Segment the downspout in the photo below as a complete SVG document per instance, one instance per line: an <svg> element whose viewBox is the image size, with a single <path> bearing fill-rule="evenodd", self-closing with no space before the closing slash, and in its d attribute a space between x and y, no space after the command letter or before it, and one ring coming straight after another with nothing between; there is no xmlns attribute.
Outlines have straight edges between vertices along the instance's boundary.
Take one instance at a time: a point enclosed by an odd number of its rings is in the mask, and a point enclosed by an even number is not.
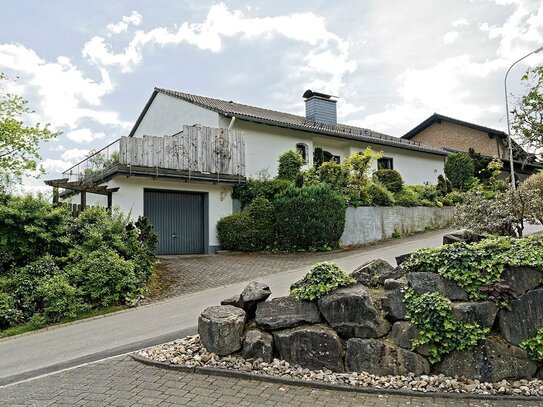
<svg viewBox="0 0 543 407"><path fill-rule="evenodd" d="M236 118L235 116L232 116L229 126L228 125L228 130L231 130L235 122Z"/></svg>

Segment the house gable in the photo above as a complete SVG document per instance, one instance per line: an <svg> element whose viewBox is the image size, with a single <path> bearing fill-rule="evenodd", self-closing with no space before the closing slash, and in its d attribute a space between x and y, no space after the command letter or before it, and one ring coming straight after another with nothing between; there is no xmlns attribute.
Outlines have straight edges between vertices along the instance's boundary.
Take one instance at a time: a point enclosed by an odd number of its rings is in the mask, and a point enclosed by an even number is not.
<svg viewBox="0 0 543 407"><path fill-rule="evenodd" d="M181 131L184 125L193 125L197 124L215 128L219 127L219 114L216 112L186 101L155 91L149 100L129 135L131 137L141 137L145 135L157 136L172 135Z"/></svg>

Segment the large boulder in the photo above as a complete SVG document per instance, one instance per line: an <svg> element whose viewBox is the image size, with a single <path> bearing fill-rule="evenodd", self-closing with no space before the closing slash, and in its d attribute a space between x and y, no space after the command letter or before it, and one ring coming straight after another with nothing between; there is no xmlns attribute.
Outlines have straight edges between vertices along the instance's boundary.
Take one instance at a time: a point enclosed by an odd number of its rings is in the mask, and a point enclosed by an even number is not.
<svg viewBox="0 0 543 407"><path fill-rule="evenodd" d="M464 301L468 299L468 296L466 291L455 283L442 277L438 273L424 272L411 272L407 274L407 279L410 285L417 294L422 294L428 292L432 292L436 291L440 293L451 300Z"/></svg>
<svg viewBox="0 0 543 407"><path fill-rule="evenodd" d="M398 321L393 324L389 337L396 345L402 348L406 349L411 350L413 340L419 337L419 330L415 325L408 321Z"/></svg>
<svg viewBox="0 0 543 407"><path fill-rule="evenodd" d="M229 305L207 307L198 318L198 332L203 344L209 352L213 352L221 356L230 354L240 349L242 345L242 340L246 315L245 311L240 308Z"/></svg>
<svg viewBox="0 0 543 407"><path fill-rule="evenodd" d="M395 257L395 261L396 259L397 266L399 266L410 258L413 253L406 253L408 254L403 254Z"/></svg>
<svg viewBox="0 0 543 407"><path fill-rule="evenodd" d="M389 263L381 259L374 259L368 262L367 262L360 266L351 273L351 276L359 283L365 286L371 287L375 287L383 285L385 280L388 279L401 277L405 273L402 269L392 267Z"/></svg>
<svg viewBox="0 0 543 407"><path fill-rule="evenodd" d="M244 289L239 298L239 307L245 310L249 318L253 318L258 303L264 301L271 295L271 291L268 285L263 283L255 282L250 282Z"/></svg>
<svg viewBox="0 0 543 407"><path fill-rule="evenodd" d="M381 315L374 305L368 294L368 288L358 284L347 287L338 289L322 297L318 302L319 308L324 318L330 325L341 337L346 338L356 337L361 338L374 338L381 337L387 334L390 329L390 325Z"/></svg>
<svg viewBox="0 0 543 407"><path fill-rule="evenodd" d="M385 280L385 290L384 294L381 298L381 310L384 312L387 319L393 321L402 320L406 318L406 307L404 303L404 294L402 290L408 285L406 278L403 277L395 280L391 279Z"/></svg>
<svg viewBox="0 0 543 407"><path fill-rule="evenodd" d="M501 310L498 317L500 330L507 341L518 346L521 342L534 336L539 328L543 326L543 289L538 289L529 292L521 296L517 299L509 302L511 310Z"/></svg>
<svg viewBox="0 0 543 407"><path fill-rule="evenodd" d="M246 331L244 336L242 352L242 357L245 359L260 359L268 364L272 361L273 353L273 337L271 334L256 328L253 328Z"/></svg>
<svg viewBox="0 0 543 407"><path fill-rule="evenodd" d="M347 341L347 349L345 359L345 366L347 371L356 372L365 372L381 376L388 375L406 375L411 372L416 375L427 374L430 372L430 365L426 359L416 353L400 348L389 345L382 341L377 339L368 339L352 338Z"/></svg>
<svg viewBox="0 0 543 407"><path fill-rule="evenodd" d="M452 312L458 319L466 323L475 323L482 327L492 327L494 324L498 310L497 305L491 302L457 302L452 304Z"/></svg>
<svg viewBox="0 0 543 407"><path fill-rule="evenodd" d="M226 298L222 300L221 299L220 305L229 305L237 307L239 307L239 300L240 296L238 295L236 296L234 296Z"/></svg>
<svg viewBox="0 0 543 407"><path fill-rule="evenodd" d="M255 321L258 327L267 330L274 330L297 326L306 323L316 323L320 322L320 314L317 306L314 302L302 301L290 295L285 297L278 297L268 301L258 303L256 311Z"/></svg>
<svg viewBox="0 0 543 407"><path fill-rule="evenodd" d="M522 295L529 291L537 288L541 284L542 276L541 272L531 267L508 267L503 271L501 278L510 285L517 295Z"/></svg>
<svg viewBox="0 0 543 407"><path fill-rule="evenodd" d="M274 331L273 335L276 349L277 349L281 358L292 364L297 364L305 368L313 370L329 369L334 372L344 372L343 357L343 350L341 341L337 333L325 325L321 324L305 325L278 331Z"/></svg>
<svg viewBox="0 0 543 407"><path fill-rule="evenodd" d="M537 367L536 363L528 359L525 351L519 348L498 340L484 339L476 346L466 350L458 351L454 351L444 357L442 361L437 367L437 373L441 373L448 376L463 376L470 379L491 382L496 382L506 379L527 379L532 377L536 373Z"/></svg>

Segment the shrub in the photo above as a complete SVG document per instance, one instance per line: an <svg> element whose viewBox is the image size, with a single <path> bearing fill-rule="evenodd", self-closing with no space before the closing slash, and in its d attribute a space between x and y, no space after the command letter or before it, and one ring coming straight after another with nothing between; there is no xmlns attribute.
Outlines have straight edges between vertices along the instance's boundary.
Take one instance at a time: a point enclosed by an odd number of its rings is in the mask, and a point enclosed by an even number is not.
<svg viewBox="0 0 543 407"><path fill-rule="evenodd" d="M273 204L265 198L261 197L257 197L248 207L247 211L252 223L250 232L252 243L254 250L264 250L275 243L275 212Z"/></svg>
<svg viewBox="0 0 543 407"><path fill-rule="evenodd" d="M333 190L341 194L342 194L348 184L349 180L349 171L347 167L343 165L339 164L334 161L330 161L322 164L317 171L317 174L320 182L328 184Z"/></svg>
<svg viewBox="0 0 543 407"><path fill-rule="evenodd" d="M368 186L367 191L372 206L390 206L394 205L394 197L392 193L383 186L379 184L372 183Z"/></svg>
<svg viewBox="0 0 543 407"><path fill-rule="evenodd" d="M451 181L440 174L437 181L436 192L440 195L438 196L444 197L448 194L452 192L452 185Z"/></svg>
<svg viewBox="0 0 543 407"><path fill-rule="evenodd" d="M408 319L419 329L419 337L412 342L412 348L422 345L428 345L429 356L428 360L432 363L439 362L443 356L455 350L463 350L476 345L478 341L484 338L491 328L482 328L476 324L464 324L453 316L451 301L438 292L427 292L418 296L411 287L405 290L404 302L406 306Z"/></svg>
<svg viewBox="0 0 543 407"><path fill-rule="evenodd" d="M318 185L301 188L290 188L277 195L274 202L276 219L276 227L279 245L283 250L299 250L335 248L339 246L339 241L344 229L346 209L344 199L325 184L316 184Z"/></svg>
<svg viewBox="0 0 543 407"><path fill-rule="evenodd" d="M223 218L218 222L217 227L218 238L222 248L226 250L245 251L255 251L264 250L273 246L275 239L275 223L274 206L266 199L261 197L257 197L246 210L231 215Z"/></svg>
<svg viewBox="0 0 543 407"><path fill-rule="evenodd" d="M398 192L403 188L404 182L399 172L395 170L391 169L382 169L374 172L372 176L375 182L381 184L390 191L394 193Z"/></svg>
<svg viewBox="0 0 543 407"><path fill-rule="evenodd" d="M60 269L51 256L45 256L23 267L14 269L9 274L6 287L10 292L13 298L13 303L15 307L20 313L20 322L24 322L31 318L33 314L40 311L41 307L41 299L37 289L40 284L46 279L60 273Z"/></svg>
<svg viewBox="0 0 543 407"><path fill-rule="evenodd" d="M0 291L0 330L8 328L20 322L20 311L15 308L14 303L13 297L7 293Z"/></svg>
<svg viewBox="0 0 543 407"><path fill-rule="evenodd" d="M220 219L217 224L217 231L218 239L222 249L226 250L243 251L253 251L254 249L250 238L248 240L248 233L252 228L252 221L247 212L238 212Z"/></svg>
<svg viewBox="0 0 543 407"><path fill-rule="evenodd" d="M54 256L65 256L71 246L70 231L71 218L66 209L59 207L54 207L43 199L39 197L27 196L19 197L3 195L3 199L0 202L0 273L7 272L10 268L25 265L48 253Z"/></svg>
<svg viewBox="0 0 543 407"><path fill-rule="evenodd" d="M262 197L268 199L270 202L273 201L276 195L289 187L293 185L292 181L282 179L262 180L249 179L246 184L234 187L232 197L241 201L243 207L248 205L257 197Z"/></svg>
<svg viewBox="0 0 543 407"><path fill-rule="evenodd" d="M318 169L324 162L324 152L322 148L320 147L315 147L313 155L313 158L314 168Z"/></svg>
<svg viewBox="0 0 543 407"><path fill-rule="evenodd" d="M279 157L278 178L287 180L294 181L304 163L301 155L296 151L291 150L284 153Z"/></svg>
<svg viewBox="0 0 543 407"><path fill-rule="evenodd" d="M404 187L404 188L395 194L394 197L395 203L400 206L410 207L417 206L421 205L421 201L418 193L413 189L408 187Z"/></svg>
<svg viewBox="0 0 543 407"><path fill-rule="evenodd" d="M78 295L78 290L69 284L65 277L61 275L57 275L44 281L37 289L37 291L43 302L43 315L48 321L57 322L66 318L74 318L82 308Z"/></svg>
<svg viewBox="0 0 543 407"><path fill-rule="evenodd" d="M141 292L135 272L135 267L132 261L124 259L116 252L109 248L103 248L99 250L88 252L80 249L74 250L70 253L71 264L66 267L68 280L70 284L80 289L83 300L92 306L106 306L118 304L129 304Z"/></svg>
<svg viewBox="0 0 543 407"><path fill-rule="evenodd" d="M314 265L309 272L305 275L303 279L296 283L291 287L290 294L298 298L298 299L311 301L316 300L338 288L348 286L356 283L356 280L341 270L336 264L327 262L321 262Z"/></svg>
<svg viewBox="0 0 543 407"><path fill-rule="evenodd" d="M528 203L527 208L527 212L535 219L543 224L543 172L539 172L528 177L525 181L520 184L519 188L518 188L523 195L527 195L532 194L532 199Z"/></svg>
<svg viewBox="0 0 543 407"><path fill-rule="evenodd" d="M444 205L451 206L463 203L463 195L457 191L453 191L445 195L445 196L442 201Z"/></svg>
<svg viewBox="0 0 543 407"><path fill-rule="evenodd" d="M543 361L543 327L541 327L532 338L525 340L520 343L520 347L526 350L529 358L535 361Z"/></svg>
<svg viewBox="0 0 543 407"><path fill-rule="evenodd" d="M452 153L447 156L444 167L444 171L446 176L451 182L454 187L461 190L465 189L465 183L469 181L474 175L474 164L472 159L465 153Z"/></svg>
<svg viewBox="0 0 543 407"><path fill-rule="evenodd" d="M350 183L357 185L360 187L364 186L367 182L367 173L370 168L373 161L382 157L382 154L375 152L368 146L363 152L354 153L349 156L346 160L345 165L350 173L351 175Z"/></svg>

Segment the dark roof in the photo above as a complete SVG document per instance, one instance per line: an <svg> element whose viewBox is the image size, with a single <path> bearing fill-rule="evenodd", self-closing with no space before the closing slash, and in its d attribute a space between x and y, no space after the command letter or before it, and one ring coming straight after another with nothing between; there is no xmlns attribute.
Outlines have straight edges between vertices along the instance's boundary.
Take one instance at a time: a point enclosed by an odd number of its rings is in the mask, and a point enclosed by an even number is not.
<svg viewBox="0 0 543 407"><path fill-rule="evenodd" d="M445 150L390 136L367 129L341 124L331 125L309 121L305 117L243 104L185 93L160 88L156 88L128 136L132 137L149 107L158 93L181 99L193 104L212 110L229 117L234 116L238 119L303 131L352 140L430 153L444 156L448 154Z"/></svg>
<svg viewBox="0 0 543 407"><path fill-rule="evenodd" d="M437 122L445 121L484 132L488 134L490 138L491 137L498 137L503 139L507 138L507 134L502 131L471 123L456 119L436 113L434 114L412 129L402 136L403 139L410 139L428 127Z"/></svg>

